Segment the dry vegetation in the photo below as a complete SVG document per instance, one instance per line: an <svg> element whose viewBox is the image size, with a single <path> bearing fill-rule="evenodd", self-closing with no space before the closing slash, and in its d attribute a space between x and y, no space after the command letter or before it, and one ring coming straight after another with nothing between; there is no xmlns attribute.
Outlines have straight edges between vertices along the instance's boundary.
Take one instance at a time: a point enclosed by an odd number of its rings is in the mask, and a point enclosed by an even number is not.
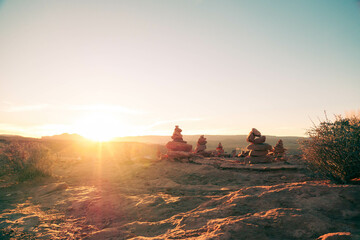
<svg viewBox="0 0 360 240"><path fill-rule="evenodd" d="M33 142L13 142L2 144L0 150L0 165L1 163L0 175L4 175L15 176L20 182L33 179L37 177L41 177L50 176L51 174L53 162L53 158L50 153L50 149L45 146L41 143Z"/></svg>
<svg viewBox="0 0 360 240"><path fill-rule="evenodd" d="M310 138L302 142L302 150L305 158L310 164L313 170L335 181L345 183L354 178L360 178L360 117L355 116L344 118L337 116L334 122L327 120L322 122L317 126L315 126L308 131L308 134Z"/></svg>

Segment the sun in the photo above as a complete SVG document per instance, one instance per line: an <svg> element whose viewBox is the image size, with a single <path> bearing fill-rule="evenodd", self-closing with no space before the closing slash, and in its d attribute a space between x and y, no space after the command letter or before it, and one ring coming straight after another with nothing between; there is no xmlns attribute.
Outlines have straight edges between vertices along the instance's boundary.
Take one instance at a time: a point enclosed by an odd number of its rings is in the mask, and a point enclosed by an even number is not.
<svg viewBox="0 0 360 240"><path fill-rule="evenodd" d="M121 124L113 117L109 115L102 113L95 113L97 114L92 114L82 118L76 123L76 131L81 135L91 140L104 142L105 141L109 141L116 137L116 133L119 132L119 127Z"/></svg>

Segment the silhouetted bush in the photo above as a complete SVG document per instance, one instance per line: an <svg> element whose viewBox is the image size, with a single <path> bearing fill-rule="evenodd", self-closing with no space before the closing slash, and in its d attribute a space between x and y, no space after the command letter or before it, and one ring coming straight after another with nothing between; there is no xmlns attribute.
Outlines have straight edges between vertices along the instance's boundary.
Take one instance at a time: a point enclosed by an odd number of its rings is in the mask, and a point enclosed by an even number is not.
<svg viewBox="0 0 360 240"><path fill-rule="evenodd" d="M335 121L327 120L312 128L307 133L310 138L301 142L301 148L305 159L315 171L337 182L347 182L351 179L360 177L360 118L355 116L347 118L343 118L337 115Z"/></svg>
<svg viewBox="0 0 360 240"><path fill-rule="evenodd" d="M0 166L1 164L0 173L1 175L8 174L17 176L19 181L23 181L32 179L36 177L49 176L51 172L53 162L50 153L49 149L39 143L24 143L12 142L12 143L3 145L0 152Z"/></svg>

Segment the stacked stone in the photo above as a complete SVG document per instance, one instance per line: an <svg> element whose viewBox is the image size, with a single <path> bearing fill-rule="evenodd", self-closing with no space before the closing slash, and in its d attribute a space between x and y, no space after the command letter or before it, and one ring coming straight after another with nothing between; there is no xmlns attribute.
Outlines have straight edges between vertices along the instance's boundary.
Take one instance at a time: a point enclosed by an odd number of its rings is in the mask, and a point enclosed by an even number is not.
<svg viewBox="0 0 360 240"><path fill-rule="evenodd" d="M218 147L216 149L216 156L220 156L224 154L224 150L222 145L221 142L219 142Z"/></svg>
<svg viewBox="0 0 360 240"><path fill-rule="evenodd" d="M166 149L167 147L168 151L176 151L191 152L192 150L192 145L188 144L187 143L187 142L183 140L183 137L181 133L183 131L179 128L180 127L176 125L172 136L173 141L171 141L166 144Z"/></svg>
<svg viewBox="0 0 360 240"><path fill-rule="evenodd" d="M266 143L265 144L266 138L266 137L261 135L261 134L257 129L253 128L251 132L249 134L246 141L250 143L247 147L248 150L250 150L249 155L244 159L251 164L262 163L267 163L271 162L271 159L267 156L268 152L272 149L272 146Z"/></svg>
<svg viewBox="0 0 360 240"><path fill-rule="evenodd" d="M197 146L195 150L196 151L194 152L199 154L205 152L206 146L206 142L207 144L206 137L205 139L204 135L201 135L199 139L198 138Z"/></svg>
<svg viewBox="0 0 360 240"><path fill-rule="evenodd" d="M285 149L283 145L283 141L280 139L275 146L272 151L275 158L275 160L284 160L284 157L286 149Z"/></svg>

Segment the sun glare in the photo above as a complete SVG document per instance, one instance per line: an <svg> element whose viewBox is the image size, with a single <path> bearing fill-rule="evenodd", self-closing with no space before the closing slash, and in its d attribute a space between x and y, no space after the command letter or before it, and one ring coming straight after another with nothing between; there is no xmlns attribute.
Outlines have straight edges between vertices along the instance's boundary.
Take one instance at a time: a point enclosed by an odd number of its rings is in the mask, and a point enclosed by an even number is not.
<svg viewBox="0 0 360 240"><path fill-rule="evenodd" d="M83 118L78 121L76 125L76 129L79 134L91 140L96 141L109 141L116 137L116 134L119 130L120 123L118 122L111 116L106 115L102 113L97 114L93 114L89 116Z"/></svg>

